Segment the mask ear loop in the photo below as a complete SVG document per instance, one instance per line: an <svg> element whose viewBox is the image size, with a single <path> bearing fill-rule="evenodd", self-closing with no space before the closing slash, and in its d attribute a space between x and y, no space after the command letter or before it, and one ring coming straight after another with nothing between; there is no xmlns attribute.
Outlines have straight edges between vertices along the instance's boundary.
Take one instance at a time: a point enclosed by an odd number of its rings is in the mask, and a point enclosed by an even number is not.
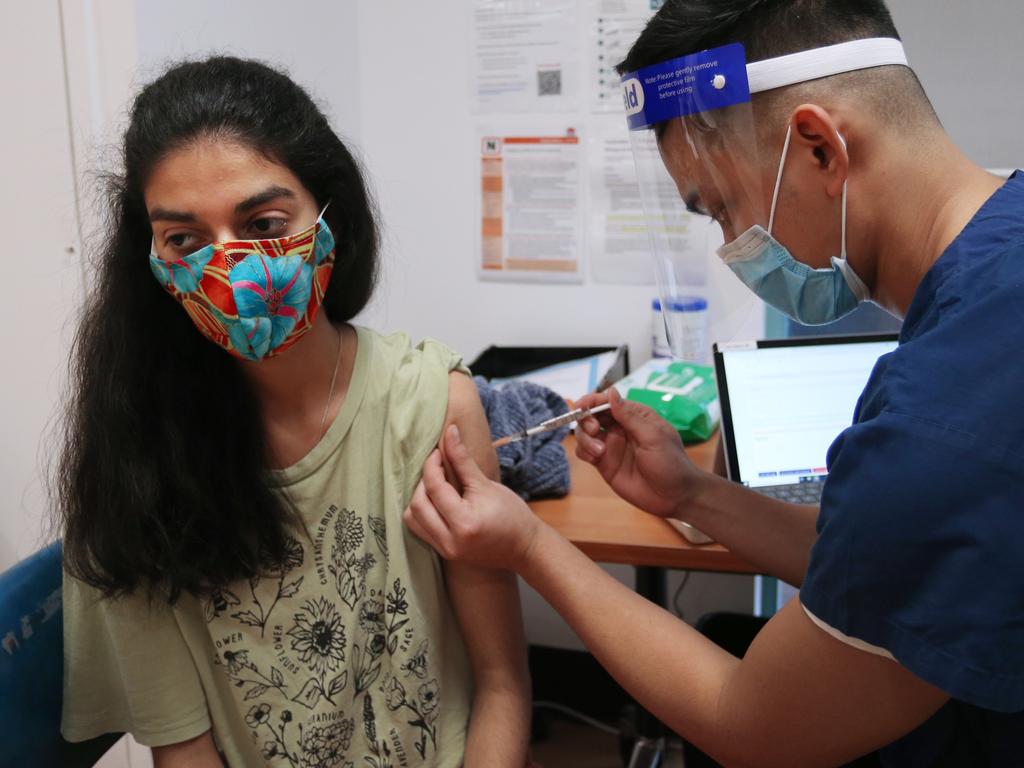
<svg viewBox="0 0 1024 768"><path fill-rule="evenodd" d="M791 140L792 130L792 125L788 125L787 131L773 194L769 221L768 226L768 234L771 235L773 228L779 194L785 165Z"/></svg>
<svg viewBox="0 0 1024 768"><path fill-rule="evenodd" d="M773 231L774 222L784 169L788 155L788 150L791 144L792 124L787 129L782 155L773 194L768 229L769 236ZM846 261L847 253L847 206L848 180L844 180L842 199L841 226L841 251L840 256L841 260ZM847 143L841 134L836 134L846 151Z"/></svg>
<svg viewBox="0 0 1024 768"><path fill-rule="evenodd" d="M841 233L841 253L836 265L846 280L847 284L860 301L870 300L871 293L864 281L859 277L850 265L847 258L847 211L848 177L844 182L842 198ZM837 135L845 150L847 150L847 143L841 135Z"/></svg>
<svg viewBox="0 0 1024 768"><path fill-rule="evenodd" d="M845 262L847 259L847 201L848 179L848 172L847 177L844 181L842 196L841 231L841 248L840 259ZM847 143L840 133L837 135L845 151L848 150Z"/></svg>

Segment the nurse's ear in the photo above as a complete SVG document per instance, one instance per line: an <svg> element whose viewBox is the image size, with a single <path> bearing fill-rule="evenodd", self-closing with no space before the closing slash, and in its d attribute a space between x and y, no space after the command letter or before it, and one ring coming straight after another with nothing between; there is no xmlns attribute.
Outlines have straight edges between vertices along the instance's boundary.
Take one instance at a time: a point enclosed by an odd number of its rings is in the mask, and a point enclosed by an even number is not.
<svg viewBox="0 0 1024 768"><path fill-rule="evenodd" d="M831 115L818 105L806 104L795 109L791 118L792 133L789 154L786 165L786 172L799 176L805 183L811 183L810 179L816 179L822 186L829 197L835 198L841 196L849 171L849 156L846 143Z"/></svg>

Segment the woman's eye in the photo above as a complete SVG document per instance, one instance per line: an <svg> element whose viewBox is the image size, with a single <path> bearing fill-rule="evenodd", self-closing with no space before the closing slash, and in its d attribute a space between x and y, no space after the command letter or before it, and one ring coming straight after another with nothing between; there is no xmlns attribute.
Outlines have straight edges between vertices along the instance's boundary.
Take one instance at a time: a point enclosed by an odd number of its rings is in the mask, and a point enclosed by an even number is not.
<svg viewBox="0 0 1024 768"><path fill-rule="evenodd" d="M194 235L186 233L176 233L167 236L165 240L166 244L170 247L181 250L194 243L196 239Z"/></svg>
<svg viewBox="0 0 1024 768"><path fill-rule="evenodd" d="M250 230L261 237L265 237L269 236L273 237L282 235L287 231L288 223L286 219L266 217L253 220L250 225Z"/></svg>

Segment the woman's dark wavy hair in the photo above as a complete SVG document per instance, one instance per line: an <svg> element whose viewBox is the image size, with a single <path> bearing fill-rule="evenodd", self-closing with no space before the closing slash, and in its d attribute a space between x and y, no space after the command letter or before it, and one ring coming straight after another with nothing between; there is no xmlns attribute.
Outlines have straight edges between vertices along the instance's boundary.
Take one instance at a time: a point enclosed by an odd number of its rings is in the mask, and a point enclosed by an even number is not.
<svg viewBox="0 0 1024 768"><path fill-rule="evenodd" d="M257 397L234 358L202 337L186 314L152 277L148 260L152 234L142 191L155 165L170 152L204 137L239 141L292 170L320 206L332 202L324 215L337 240L336 264L322 305L332 322L348 321L362 310L372 294L378 274L378 231L374 207L357 162L307 93L284 74L258 62L226 57L177 64L141 91L134 102L124 140L122 173L109 183L109 239L98 254L71 362L72 393L55 487L64 540L64 559L67 572L113 597L142 588L174 601L184 592L201 595L233 581L253 575L282 559L294 512L266 485L266 449Z"/></svg>

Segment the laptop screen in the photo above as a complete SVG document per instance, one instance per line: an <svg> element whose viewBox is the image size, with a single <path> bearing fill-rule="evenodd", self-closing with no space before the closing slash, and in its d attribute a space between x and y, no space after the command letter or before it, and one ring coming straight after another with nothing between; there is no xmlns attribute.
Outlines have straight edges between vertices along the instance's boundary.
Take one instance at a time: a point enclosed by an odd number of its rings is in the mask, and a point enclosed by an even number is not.
<svg viewBox="0 0 1024 768"><path fill-rule="evenodd" d="M864 337L825 338L723 345L715 354L730 478L752 487L819 481L826 476L826 451L841 432L851 425L856 403L879 357L897 348L896 336L868 336Z"/></svg>

